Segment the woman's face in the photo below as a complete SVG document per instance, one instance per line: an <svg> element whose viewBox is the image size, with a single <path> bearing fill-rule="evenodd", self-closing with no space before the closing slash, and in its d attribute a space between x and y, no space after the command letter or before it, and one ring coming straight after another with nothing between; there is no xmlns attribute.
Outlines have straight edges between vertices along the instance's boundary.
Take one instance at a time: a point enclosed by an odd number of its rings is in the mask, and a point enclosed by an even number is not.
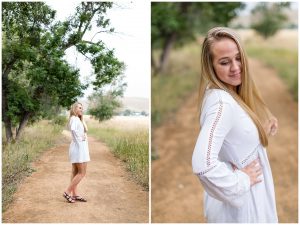
<svg viewBox="0 0 300 225"><path fill-rule="evenodd" d="M241 58L239 50L236 43L231 39L227 38L224 38L220 40L213 43L211 49L212 47L213 61L213 67L218 78L226 84L232 89L235 89L235 87L241 84L241 72L242 74Z"/></svg>
<svg viewBox="0 0 300 225"><path fill-rule="evenodd" d="M83 108L81 104L78 104L76 107L76 112L77 116L82 116L83 110Z"/></svg>

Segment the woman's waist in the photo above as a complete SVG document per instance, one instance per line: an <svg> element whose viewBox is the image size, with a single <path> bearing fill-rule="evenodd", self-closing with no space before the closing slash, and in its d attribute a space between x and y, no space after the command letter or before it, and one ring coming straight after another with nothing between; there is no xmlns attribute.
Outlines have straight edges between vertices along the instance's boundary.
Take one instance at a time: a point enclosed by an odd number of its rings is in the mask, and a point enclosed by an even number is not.
<svg viewBox="0 0 300 225"><path fill-rule="evenodd" d="M239 152L235 153L232 151L227 151L227 153L223 153L219 159L221 161L227 163L232 164L238 168L239 169L243 168L248 165L254 160L258 158L259 158L259 152L263 150L265 148L260 144L257 145L257 146L253 148L243 152L244 153Z"/></svg>
<svg viewBox="0 0 300 225"><path fill-rule="evenodd" d="M87 142L87 137L86 139L82 139L78 140L79 139L73 139L71 140L71 144L78 144Z"/></svg>

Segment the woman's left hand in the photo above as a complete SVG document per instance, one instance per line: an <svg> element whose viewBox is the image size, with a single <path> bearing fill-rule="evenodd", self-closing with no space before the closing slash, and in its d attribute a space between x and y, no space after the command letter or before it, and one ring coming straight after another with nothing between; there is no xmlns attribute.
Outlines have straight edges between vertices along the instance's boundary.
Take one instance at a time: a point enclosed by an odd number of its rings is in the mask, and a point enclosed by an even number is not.
<svg viewBox="0 0 300 225"><path fill-rule="evenodd" d="M267 135L269 135L273 136L277 133L278 129L278 120L274 117L273 117L269 119L267 123L266 128Z"/></svg>

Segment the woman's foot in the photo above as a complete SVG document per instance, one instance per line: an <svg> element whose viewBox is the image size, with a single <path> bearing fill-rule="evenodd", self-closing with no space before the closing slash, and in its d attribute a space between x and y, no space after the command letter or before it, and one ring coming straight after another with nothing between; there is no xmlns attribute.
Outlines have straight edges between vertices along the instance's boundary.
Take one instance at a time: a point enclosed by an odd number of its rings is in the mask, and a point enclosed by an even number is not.
<svg viewBox="0 0 300 225"><path fill-rule="evenodd" d="M72 199L77 201L86 202L88 201L84 198L80 196L72 196Z"/></svg>
<svg viewBox="0 0 300 225"><path fill-rule="evenodd" d="M73 196L71 196L65 192L64 191L63 196L69 203L75 203L75 200L71 197Z"/></svg>

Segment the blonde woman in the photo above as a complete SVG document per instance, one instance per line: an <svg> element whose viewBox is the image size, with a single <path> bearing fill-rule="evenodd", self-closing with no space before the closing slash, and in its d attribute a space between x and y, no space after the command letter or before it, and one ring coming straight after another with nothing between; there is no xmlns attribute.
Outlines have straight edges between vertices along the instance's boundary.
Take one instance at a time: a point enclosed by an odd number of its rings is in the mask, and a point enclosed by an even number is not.
<svg viewBox="0 0 300 225"><path fill-rule="evenodd" d="M77 201L86 202L86 199L78 195L77 191L77 187L81 180L82 180L86 173L87 162L91 160L90 159L86 133L87 131L87 126L83 119L83 107L81 103L76 103L71 106L70 112L69 125L72 135L72 141L70 145L69 152L69 158L72 165L72 171L71 182L66 190L63 195L66 200L70 203L74 203Z"/></svg>
<svg viewBox="0 0 300 225"><path fill-rule="evenodd" d="M277 121L265 105L249 73L247 59L238 37L232 29L221 27L217 27L210 30L203 42L201 59L202 69L200 81L200 90L199 94L200 100L200 131L192 157L193 172L198 176L205 190L204 197L204 209L207 222L232 222L245 223L254 222L258 223L273 222L278 222L275 199L273 179L266 150L269 135L275 135L278 127Z"/></svg>

